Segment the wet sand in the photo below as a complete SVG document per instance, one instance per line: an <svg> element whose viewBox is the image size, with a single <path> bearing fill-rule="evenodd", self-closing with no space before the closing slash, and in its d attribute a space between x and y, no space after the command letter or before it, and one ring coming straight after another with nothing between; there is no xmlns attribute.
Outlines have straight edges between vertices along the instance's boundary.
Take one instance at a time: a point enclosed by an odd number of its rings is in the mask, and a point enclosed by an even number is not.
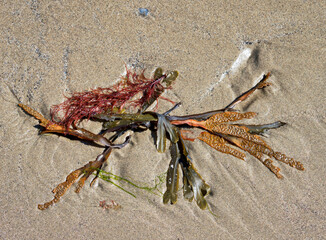
<svg viewBox="0 0 326 240"><path fill-rule="evenodd" d="M99 2L76 1L72 3L27 1L14 1L1 4L0 33L1 73L0 90L0 158L1 162L0 213L0 239L301 239L322 239L326 235L325 166L325 138L326 134L325 113L325 47L324 4L298 1L279 3L244 1L218 4L214 1L205 1L198 4L181 1L174 5L166 1L136 1L126 4L121 1ZM280 180L256 159L248 155L245 162L218 152L198 140L187 144L196 168L211 187L211 194L206 198L216 217L183 199L181 190L176 205L163 205L162 197L129 187L138 198L134 198L107 182L99 181L97 187L89 187L88 181L80 193L76 194L72 189L54 206L44 211L37 210L37 204L53 199L51 190L72 171L95 159L102 149L74 140L54 135L38 135L37 121L17 107L18 102L26 103L48 117L50 106L62 102L66 93L113 85L124 71L124 63L137 68L146 68L149 75L157 65L166 70L178 70L180 75L173 87L164 96L174 101L182 101L182 106L175 111L177 115L203 112L224 107L241 93L254 85L262 74L270 71L272 86L257 92L247 101L236 108L242 111L253 111L258 113L252 124L268 123L280 120L289 124L271 132L266 140L273 149L285 153L304 164L305 171L299 171L282 163L275 162L285 179ZM155 177L166 171L170 160L169 152L160 154L156 151L152 135L148 132L133 134L131 144L111 155L105 169L128 179L153 185ZM98 205L101 200L114 200L123 207L118 211L101 209ZM163 112L172 106L160 99L158 111ZM148 8L148 16L139 15L139 8ZM165 182L160 190L165 192Z"/></svg>

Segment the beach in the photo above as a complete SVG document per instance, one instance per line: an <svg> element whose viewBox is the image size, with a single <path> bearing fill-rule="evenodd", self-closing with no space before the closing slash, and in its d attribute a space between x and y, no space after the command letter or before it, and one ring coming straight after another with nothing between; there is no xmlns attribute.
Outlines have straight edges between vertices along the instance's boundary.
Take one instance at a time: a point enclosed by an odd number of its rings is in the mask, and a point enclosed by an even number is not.
<svg viewBox="0 0 326 240"><path fill-rule="evenodd" d="M0 192L0 239L240 239L323 239L326 234L325 145L326 128L325 90L326 60L325 3L300 1L279 2L261 1L203 1L199 2L181 1L176 2L168 1L73 1L68 2L50 1L13 1L1 3L0 34L0 96L0 147L1 175ZM181 181L177 204L163 204L162 195L127 186L136 198L100 178L91 188L89 178L79 194L74 192L74 186L53 206L43 211L37 208L38 204L50 201L53 197L52 189L65 180L69 173L96 159L103 149L78 140L52 134L39 135L38 121L25 113L16 104L25 103L49 119L51 106L63 102L68 94L103 87L109 87L116 83L126 71L126 67L144 71L149 78L157 66L166 71L178 70L179 76L163 97L183 104L172 113L184 116L223 108L239 95L254 86L264 74L271 73L269 86L252 94L249 99L234 108L242 112L256 112L258 116L245 122L252 124L264 124L278 121L287 122L285 126L270 131L264 139L274 149L302 163L305 170L299 171L281 162L274 161L284 178L279 179L259 161L247 153L245 161L215 150L199 140L186 142L193 164L210 187L210 194L206 197L210 210L202 210L194 203L183 198ZM171 158L169 150L163 153L157 153L154 136L150 131L130 133L131 141L126 147L113 151L104 169L141 185L154 186L157 178L166 172ZM168 101L159 98L157 111L162 113L174 106ZM114 201L122 206L118 209L103 209L98 203ZM85 121L82 126L95 132L100 130L101 126ZM162 194L166 188L165 180L158 189Z"/></svg>

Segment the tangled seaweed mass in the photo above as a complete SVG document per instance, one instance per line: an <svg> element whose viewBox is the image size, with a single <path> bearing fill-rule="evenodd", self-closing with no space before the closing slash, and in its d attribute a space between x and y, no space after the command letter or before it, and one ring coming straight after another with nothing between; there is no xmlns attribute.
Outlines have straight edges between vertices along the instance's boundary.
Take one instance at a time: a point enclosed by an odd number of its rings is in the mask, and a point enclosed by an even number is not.
<svg viewBox="0 0 326 240"><path fill-rule="evenodd" d="M42 133L52 133L73 136L85 141L89 141L101 146L105 149L95 160L72 172L67 176L65 181L53 189L54 197L51 201L38 205L39 210L44 210L60 200L73 183L77 182L76 192L79 192L91 174L95 174L95 178L91 181L91 185L101 172L101 169L113 150L122 148L129 143L130 136L121 144L113 143L127 131L142 131L149 130L156 133L156 147L159 152L164 152L166 148L166 141L169 140L171 145L171 160L168 166L166 181L166 190L163 196L163 202L173 204L177 202L177 196L179 180L179 164L183 175L183 192L184 198L190 201L194 200L201 209L207 209L207 202L205 198L209 192L209 186L194 167L185 143L186 138L182 135L182 128L197 128L203 130L196 138L204 142L216 150L244 160L246 151L265 165L277 178L281 178L280 169L273 164L272 157L299 170L304 170L303 165L282 153L274 151L261 137L267 130L277 128L286 124L279 121L273 123L260 125L248 125L239 123L238 121L255 117L256 113L252 112L241 113L233 109L236 105L243 101L257 89L261 89L270 85L267 80L271 73L266 73L256 85L238 97L223 109L197 114L182 116L173 116L169 114L181 103L176 104L173 108L162 114L147 110L162 94L165 90L169 89L178 76L178 71L172 71L164 74L162 68L157 68L151 78L146 78L143 72L139 74L127 68L125 76L115 85L109 88L99 88L88 91L74 93L62 103L51 108L51 119L46 119L41 114L24 104L18 104L23 110L37 119L43 128ZM102 122L103 126L101 133L96 134L77 126L85 119Z"/></svg>

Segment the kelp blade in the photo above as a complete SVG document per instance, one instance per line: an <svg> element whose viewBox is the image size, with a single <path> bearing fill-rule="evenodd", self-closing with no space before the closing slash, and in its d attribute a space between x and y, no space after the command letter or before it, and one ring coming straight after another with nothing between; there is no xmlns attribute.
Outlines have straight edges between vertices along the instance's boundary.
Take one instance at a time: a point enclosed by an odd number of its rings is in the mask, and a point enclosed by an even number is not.
<svg viewBox="0 0 326 240"><path fill-rule="evenodd" d="M286 125L286 123L279 121L276 122L268 124L260 125L242 125L249 129L249 133L255 134L262 135L267 132L267 131L271 129L275 129L280 127Z"/></svg>
<svg viewBox="0 0 326 240"><path fill-rule="evenodd" d="M166 132L164 124L164 117L165 116L158 114L157 131L157 148L158 152L162 153L165 152L166 146Z"/></svg>
<svg viewBox="0 0 326 240"><path fill-rule="evenodd" d="M193 196L198 206L203 210L207 208L207 201L205 200L205 196L207 196L209 192L210 187L205 182L200 175L193 166L191 162L186 163L182 162L181 163L184 176L189 184L187 187L188 189L184 190L185 198L191 201ZM192 195L190 192L190 186L193 193Z"/></svg>
<svg viewBox="0 0 326 240"><path fill-rule="evenodd" d="M163 76L163 71L161 67L157 67L159 68L156 68L154 72L154 77L153 75L155 81L156 80L157 80Z"/></svg>
<svg viewBox="0 0 326 240"><path fill-rule="evenodd" d="M172 83L174 81L175 81L179 74L178 71L171 71L163 81L166 85L168 88Z"/></svg>
<svg viewBox="0 0 326 240"><path fill-rule="evenodd" d="M167 172L166 185L167 189L164 194L163 197L163 203L166 204L169 202L173 204L177 202L177 195L179 178L178 165L179 165L180 155L177 144L173 143L175 144L172 144L171 152L172 158L169 164L169 167Z"/></svg>
<svg viewBox="0 0 326 240"><path fill-rule="evenodd" d="M182 167L184 183L184 196L187 200L192 201L193 197L194 198L198 206L203 210L207 208L207 201L205 200L205 196L207 196L210 188L208 184L206 184L202 177L200 175L194 167L190 158L188 155L188 152L182 138L178 141L178 149L179 147L181 157L180 158L180 163Z"/></svg>
<svg viewBox="0 0 326 240"><path fill-rule="evenodd" d="M172 143L176 143L179 139L179 134L177 128L170 123L164 115L162 118L162 119L164 126L166 130L169 134L170 139Z"/></svg>

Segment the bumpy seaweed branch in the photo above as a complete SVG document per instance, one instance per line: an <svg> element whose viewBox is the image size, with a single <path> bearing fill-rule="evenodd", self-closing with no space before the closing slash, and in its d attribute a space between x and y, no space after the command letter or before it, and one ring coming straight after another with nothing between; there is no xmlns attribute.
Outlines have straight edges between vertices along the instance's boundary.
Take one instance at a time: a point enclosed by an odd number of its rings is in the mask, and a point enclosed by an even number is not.
<svg viewBox="0 0 326 240"><path fill-rule="evenodd" d="M232 121L236 121L244 119L249 119L254 118L257 114L254 112L247 112L243 113L233 112L226 112L222 113L218 113L209 118L205 123L206 126L219 124L220 123L224 123Z"/></svg>
<svg viewBox="0 0 326 240"><path fill-rule="evenodd" d="M70 173L67 177L65 182L61 183L55 188L51 191L55 194L54 199L50 201L43 204L39 204L38 207L40 210L44 210L55 203L57 203L60 199L72 185L74 183L78 180L81 175L83 175L80 179L77 185L75 192L78 193L84 185L85 182L88 177L95 171L100 168L101 168L102 164L106 161L110 154L112 150L111 148L107 148L103 153L99 155L95 161L91 161L82 167Z"/></svg>
<svg viewBox="0 0 326 240"><path fill-rule="evenodd" d="M233 155L241 159L244 159L244 154L236 150L225 145L225 140L233 144L257 158L260 161L268 168L279 178L283 178L283 176L279 173L280 169L274 165L272 160L267 158L266 160L262 155L267 155L285 163L299 170L304 170L303 165L299 162L279 152L274 152L265 142L262 144L258 142L247 137L242 137L242 135L231 135L226 132L221 131L218 136L212 134L207 132L202 132L198 138L217 150L226 153ZM274 128L283 124L269 125ZM264 129L264 125L260 125L259 129ZM250 136L258 137L254 135ZM225 139L224 141L221 139Z"/></svg>
<svg viewBox="0 0 326 240"><path fill-rule="evenodd" d="M66 192L71 186L73 183L77 181L81 174L83 174L83 167L72 172L67 176L66 181L60 184L55 188L52 191L55 195L53 200L50 201L43 204L39 204L37 209L44 210L46 209L55 203L57 203L60 199Z"/></svg>
<svg viewBox="0 0 326 240"><path fill-rule="evenodd" d="M252 142L266 146L268 145L259 137L259 136L248 133L248 129L247 128L243 126L239 126L226 124L219 124L215 125L211 124L213 125L206 125L206 129L210 130L212 132L217 134L221 133L242 138Z"/></svg>
<svg viewBox="0 0 326 240"><path fill-rule="evenodd" d="M245 154L225 144L227 143L226 140L219 136L212 134L208 132L203 132L199 135L198 139L206 143L213 148L223 153L229 154L242 160L246 159L245 158Z"/></svg>
<svg viewBox="0 0 326 240"><path fill-rule="evenodd" d="M195 127L200 127L206 129L210 128L215 125L217 124L224 123L232 121L237 121L243 119L250 119L256 116L256 113L252 112L238 113L240 112L220 112L213 115L211 115L208 119L202 120L192 119L172 120L169 117L168 120L170 120L172 124L177 125L184 125L184 124Z"/></svg>
<svg viewBox="0 0 326 240"><path fill-rule="evenodd" d="M17 105L25 111L25 112L34 117L38 120L40 121L40 126L45 127L47 127L51 122L51 121L47 119L41 114L35 110L28 106L20 103L20 104Z"/></svg>
<svg viewBox="0 0 326 240"><path fill-rule="evenodd" d="M177 125L187 124L187 125L195 127L200 127L216 134L221 133L227 134L229 135L236 136L255 142L259 144L266 145L266 143L258 136L248 133L249 129L247 127L243 126L229 124L225 124L224 122L235 121L240 120L246 118L252 118L257 114L253 112L240 113L236 112L226 112L224 113L218 113L212 116L208 119L204 121L199 121L191 119L187 120L177 120L171 121L172 124Z"/></svg>
<svg viewBox="0 0 326 240"><path fill-rule="evenodd" d="M273 161L270 159L265 159L263 158L263 154L265 154L269 156L273 151L268 145L264 146L247 140L232 136L227 136L223 135L223 137L245 151L246 151L255 157L260 161L278 177L276 178L283 178L283 176L279 173L280 169L274 165L273 166Z"/></svg>
<svg viewBox="0 0 326 240"><path fill-rule="evenodd" d="M41 114L28 106L23 104L19 104L20 107L29 114L33 116L40 121L40 125L46 129L41 133L59 133L72 135L84 140L92 141L93 142L105 146L106 148L103 153L99 155L95 161L90 162L84 166L72 172L67 176L66 181L58 185L52 192L55 194L54 199L44 204L40 204L38 207L41 211L47 208L60 200L60 199L71 186L75 182L79 179L78 184L77 182L76 193L78 193L84 185L89 176L96 170L101 168L103 164L108 158L113 148L121 148L125 146L129 141L131 137L127 137L124 143L120 144L113 144L107 139L101 135L95 134L86 130L81 128L77 128L73 129L72 128L66 129L64 126L54 123L47 119ZM97 178L95 177L92 182ZM79 178L82 174L82 176L80 179Z"/></svg>
<svg viewBox="0 0 326 240"><path fill-rule="evenodd" d="M287 164L290 166L303 171L304 169L303 164L300 162L294 160L293 158L289 157L288 158L285 154L278 152L274 152L273 150L272 155L276 160L277 160Z"/></svg>
<svg viewBox="0 0 326 240"><path fill-rule="evenodd" d="M95 161L91 161L87 164L80 168L74 171L67 176L66 181L58 185L52 192L55 194L54 199L44 204L41 204L37 207L41 210L43 210L47 208L60 200L60 199L71 186L74 183L79 179L79 180L76 187L75 193L79 193L83 186L84 186L85 182L89 177L91 175L95 172L94 171L99 171L102 167L105 162L106 162L112 151L112 146L115 148L121 148L125 146L129 141L129 137L128 136L124 143L110 146L107 146L103 153L99 155L98 156ZM99 172L97 172L97 173L95 177L91 183L91 185L98 176ZM80 180L79 178L81 176Z"/></svg>

